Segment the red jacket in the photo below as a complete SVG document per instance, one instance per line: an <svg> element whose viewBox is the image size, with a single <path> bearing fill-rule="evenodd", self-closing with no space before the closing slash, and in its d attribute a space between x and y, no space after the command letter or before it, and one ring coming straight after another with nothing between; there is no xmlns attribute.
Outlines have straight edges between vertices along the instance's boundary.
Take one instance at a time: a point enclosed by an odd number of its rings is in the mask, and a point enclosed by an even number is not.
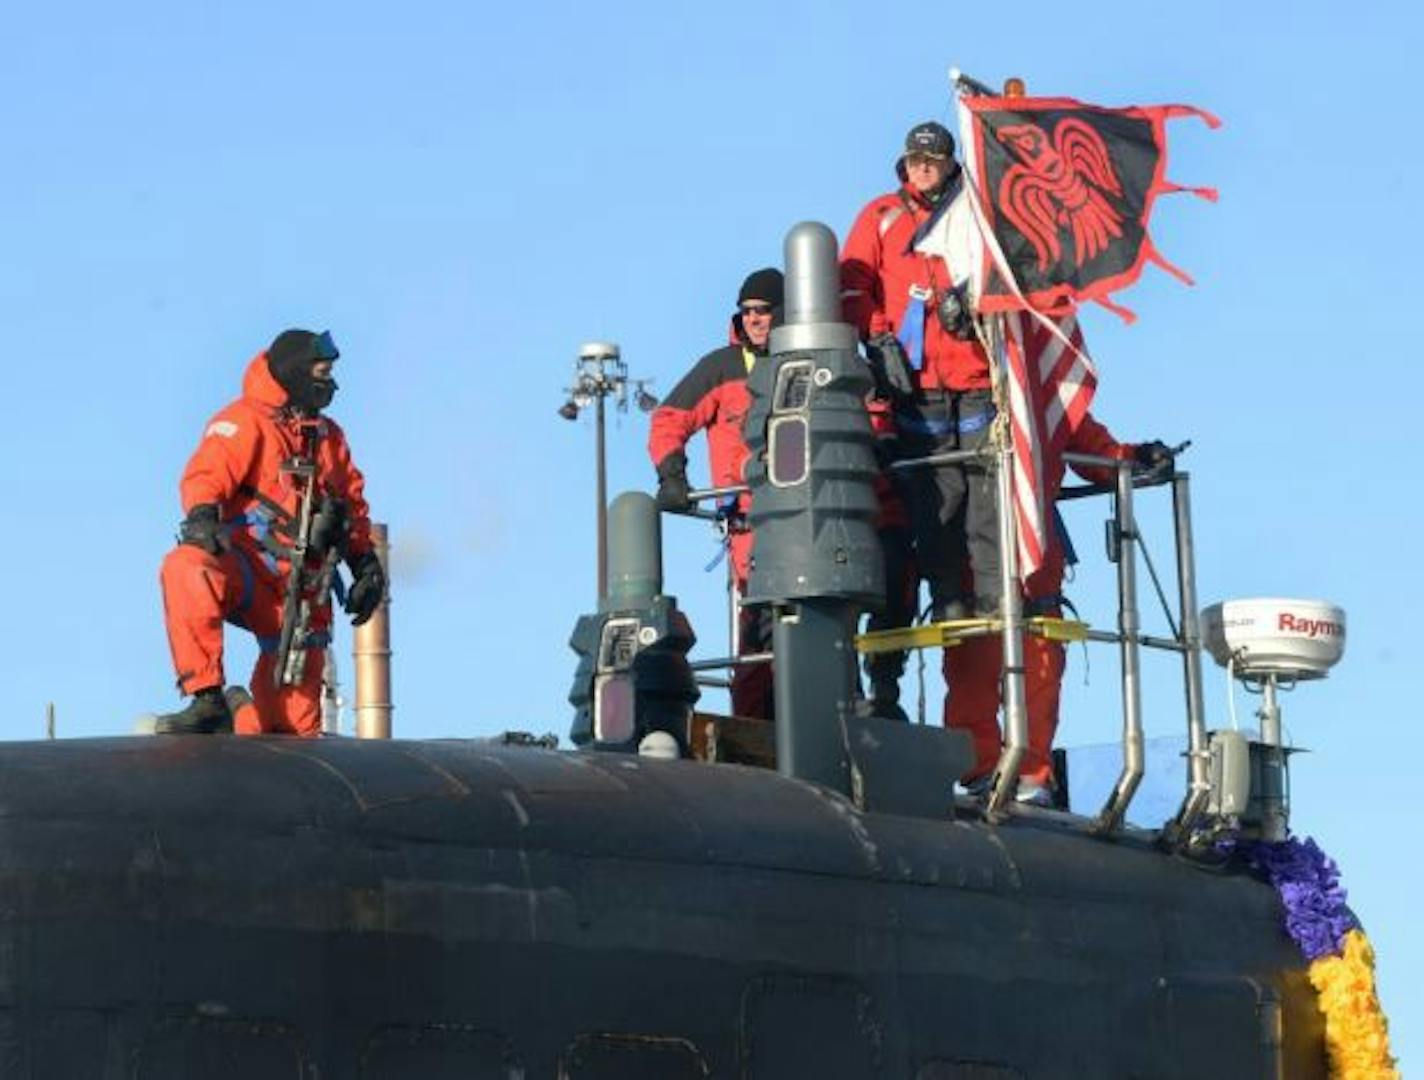
<svg viewBox="0 0 1424 1080"><path fill-rule="evenodd" d="M320 437L316 453L318 490L345 501L350 531L345 551L355 557L371 550L368 504L364 497L364 478L352 461L343 431L333 420L323 417L307 420L286 413L287 393L270 374L265 352L252 359L244 375L242 396L212 417L197 448L187 464L179 486L184 514L197 505L215 503L235 547L254 557L248 562L278 576L285 573L286 563L272 557L260 540L269 528L271 515L265 512L259 494L295 516L299 500L293 478L280 472L281 462L302 452L304 425L315 424Z"/></svg>
<svg viewBox="0 0 1424 1080"><path fill-rule="evenodd" d="M744 483L742 470L749 453L743 440L742 425L750 404L750 396L746 388L746 379L759 356L750 346L733 343L718 349L702 357L675 387L651 416L648 450L655 467L671 453L682 451L694 434L705 429L707 435L712 486L720 487Z"/></svg>
<svg viewBox="0 0 1424 1080"><path fill-rule="evenodd" d="M1109 430L1088 412L1070 435L1064 452L1086 454L1126 461L1134 456L1136 445L1118 442ZM1065 568L1065 554L1056 528L1050 528L1044 563L1025 581L1025 594L1029 600L1059 595ZM1102 467L1072 465L1074 472L1092 484L1111 484L1114 480L1113 471ZM1059 456L1057 474L1047 477L1050 499L1055 499L1062 485L1067 465Z"/></svg>
<svg viewBox="0 0 1424 1080"><path fill-rule="evenodd" d="M939 256L926 256L909 250L915 229L931 215L932 205L908 186L874 199L860 212L845 241L841 259L844 316L866 337L885 332L900 333L912 287L939 291L953 282L950 269ZM988 360L978 341L961 341L943 329L929 300L923 333L924 364L917 376L920 387L956 390L987 389L991 384Z"/></svg>

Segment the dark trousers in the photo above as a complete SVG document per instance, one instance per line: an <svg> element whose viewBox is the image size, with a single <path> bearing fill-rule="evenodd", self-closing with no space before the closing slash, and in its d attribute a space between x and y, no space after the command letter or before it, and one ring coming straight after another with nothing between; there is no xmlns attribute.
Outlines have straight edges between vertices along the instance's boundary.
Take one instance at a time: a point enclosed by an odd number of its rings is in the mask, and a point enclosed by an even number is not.
<svg viewBox="0 0 1424 1080"><path fill-rule="evenodd" d="M918 579L913 562L911 532L907 527L896 525L879 530L884 562L886 597L883 611L869 613L867 631L895 629L911 626L917 611ZM864 661L865 673L872 683L899 679L904 672L906 657L904 652L873 654Z"/></svg>
<svg viewBox="0 0 1424 1080"><path fill-rule="evenodd" d="M982 612L995 609L1001 591L996 489L993 473L980 461L898 471L900 490L909 510L920 575L930 584L932 602L969 601ZM990 442L994 409L990 390L954 392L926 391L896 404L895 415L901 458L916 458L983 447Z"/></svg>

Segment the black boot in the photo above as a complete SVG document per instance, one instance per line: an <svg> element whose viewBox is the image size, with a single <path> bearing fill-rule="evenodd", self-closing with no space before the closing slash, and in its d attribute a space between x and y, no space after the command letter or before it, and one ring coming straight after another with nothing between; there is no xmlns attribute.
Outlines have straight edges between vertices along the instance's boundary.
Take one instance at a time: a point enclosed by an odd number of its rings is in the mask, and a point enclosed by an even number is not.
<svg viewBox="0 0 1424 1080"><path fill-rule="evenodd" d="M155 723L155 734L207 734L232 731L232 718L222 687L211 687L197 692L186 708L178 712L159 716Z"/></svg>
<svg viewBox="0 0 1424 1080"><path fill-rule="evenodd" d="M871 711L872 715L889 720L908 722L908 717L899 704L899 682L897 677L888 673L873 672L871 684Z"/></svg>

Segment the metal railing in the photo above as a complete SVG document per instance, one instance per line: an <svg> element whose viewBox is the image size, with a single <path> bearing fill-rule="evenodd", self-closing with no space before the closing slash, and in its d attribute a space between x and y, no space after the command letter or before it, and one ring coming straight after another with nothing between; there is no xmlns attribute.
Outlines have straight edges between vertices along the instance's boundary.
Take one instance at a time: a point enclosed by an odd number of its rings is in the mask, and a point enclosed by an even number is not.
<svg viewBox="0 0 1424 1080"><path fill-rule="evenodd" d="M1070 485L1059 491L1059 502L1104 495L1112 498L1113 514L1109 523L1110 559L1116 564L1117 622L1115 631L1087 628L1082 635L1085 640L1118 645L1121 687L1123 765L1115 784L1093 822L1093 830L1106 836L1120 829L1145 772L1140 649L1150 648L1181 655L1188 740L1188 783L1179 812L1162 827L1164 842L1181 843L1204 812L1210 791L1209 756L1203 706L1201 648L1191 516L1189 474L1170 470L1144 474L1135 472L1133 461L1070 452L1063 455L1067 463L1112 471L1113 484ZM1003 749L993 771L986 813L1000 817L1017 792L1018 769L1029 746L1023 660L1024 622L1018 577L1016 524L1012 510L1012 447L950 452L894 462L892 472L979 460L997 473L1002 606L995 631L1003 639ZM1141 550L1156 583L1156 576L1136 525L1135 492L1171 485L1178 613L1171 638L1142 633L1138 600L1137 555ZM740 664L771 662L770 652L736 657L740 598L732 584L729 593L731 656L694 663L695 671L712 671ZM748 493L745 484L693 490L689 496L693 503ZM720 515L693 506L683 515L716 521Z"/></svg>

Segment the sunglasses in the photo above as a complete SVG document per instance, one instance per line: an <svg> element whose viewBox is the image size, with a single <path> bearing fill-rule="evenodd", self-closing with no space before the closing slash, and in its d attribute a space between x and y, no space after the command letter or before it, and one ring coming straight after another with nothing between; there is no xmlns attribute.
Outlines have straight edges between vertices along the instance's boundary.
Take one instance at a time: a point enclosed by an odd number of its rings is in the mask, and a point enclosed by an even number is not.
<svg viewBox="0 0 1424 1080"><path fill-rule="evenodd" d="M740 311L742 315L770 315L774 307L770 304L745 304L740 307Z"/></svg>

